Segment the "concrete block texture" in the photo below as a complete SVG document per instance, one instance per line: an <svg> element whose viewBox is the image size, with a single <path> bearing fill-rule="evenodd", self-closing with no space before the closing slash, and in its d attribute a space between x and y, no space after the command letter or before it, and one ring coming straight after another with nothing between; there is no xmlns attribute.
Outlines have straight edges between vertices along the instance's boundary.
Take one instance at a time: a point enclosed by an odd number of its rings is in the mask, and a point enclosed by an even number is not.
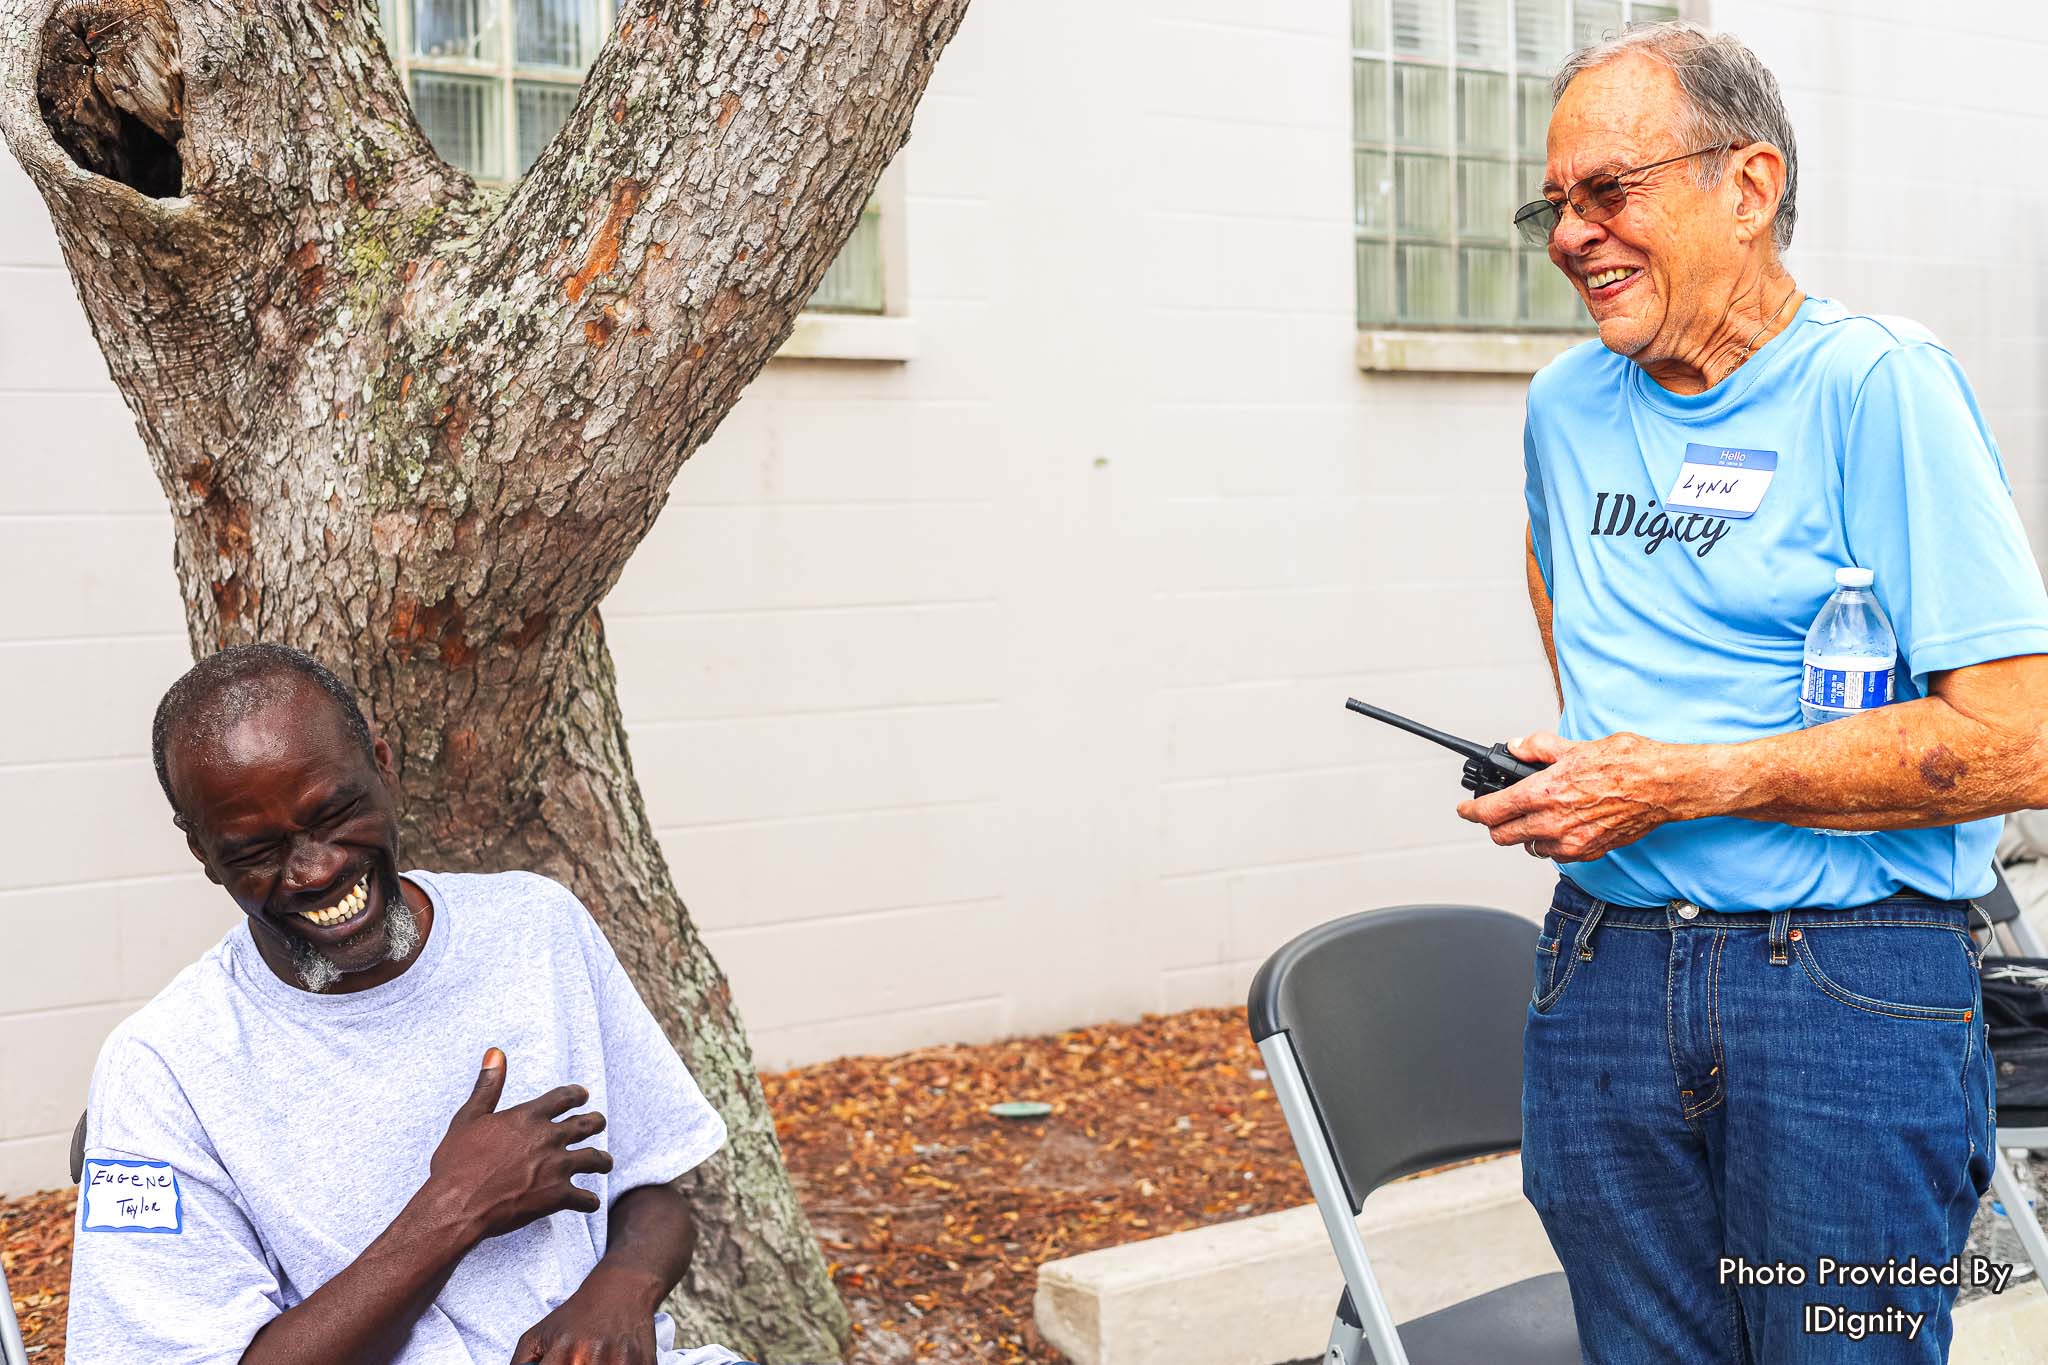
<svg viewBox="0 0 2048 1365"><path fill-rule="evenodd" d="M27 1192L61 1187L68 1182L68 1156L71 1130L68 1126L61 1132L52 1132L25 1138L0 1140L0 1189Z"/></svg>
<svg viewBox="0 0 2048 1365"><path fill-rule="evenodd" d="M109 391L111 386L106 363L98 349L68 273L59 265L16 266L0 264L0 299L6 299L6 325L0 327L0 392L15 390L80 393Z"/></svg>
<svg viewBox="0 0 2048 1365"><path fill-rule="evenodd" d="M1372 906L1457 899L1535 912L1550 871L1455 820L1456 760L1340 711L1349 692L1489 740L1550 723L1555 705L1524 595L1521 428L1526 381L1507 375L1360 372L1356 356L1349 7L1204 0L977 0L935 76L901 165L906 309L917 343L906 362L774 361L676 481L655 529L605 605L639 777L681 890L719 953L764 1062L773 1066L1237 1002L1257 960L1308 924ZM149 707L186 658L167 514L28 180L0 155L0 587L0 749L0 820L14 836L0 874L0 921L64 926L51 959L0 973L0 1017L15 1042L58 1027L95 1036L6 1054L15 1109L0 1109L0 1190L43 1182L28 1152L78 1091L78 1069L118 1012L158 990L233 914L169 829L145 754ZM2048 141L2048 7L1997 0L1950 14L1897 0L1714 0L1711 21L1748 39L1784 85L1802 146L1801 220L1792 262L1803 286L1871 311L1912 314L1953 347L1978 388L2030 527L2048 528L2048 193L2014 153ZM127 945L112 972L81 949L118 936Z"/></svg>

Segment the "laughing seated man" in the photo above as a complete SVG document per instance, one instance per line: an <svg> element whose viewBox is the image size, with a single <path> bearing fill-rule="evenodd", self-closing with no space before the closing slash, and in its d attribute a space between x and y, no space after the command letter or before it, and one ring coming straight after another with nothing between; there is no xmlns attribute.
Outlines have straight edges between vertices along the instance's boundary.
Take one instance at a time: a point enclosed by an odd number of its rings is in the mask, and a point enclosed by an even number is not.
<svg viewBox="0 0 2048 1365"><path fill-rule="evenodd" d="M152 732L157 773L192 853L247 918L108 1038L92 1079L69 1320L69 1357L79 1365L115 1362L492 1363L713 1365L738 1359L720 1346L677 1352L661 1302L687 1271L696 1231L676 1179L720 1149L726 1133L580 902L538 874L457 875L399 871L396 772L346 686L309 657L274 645L231 647L200 662L164 695Z"/></svg>

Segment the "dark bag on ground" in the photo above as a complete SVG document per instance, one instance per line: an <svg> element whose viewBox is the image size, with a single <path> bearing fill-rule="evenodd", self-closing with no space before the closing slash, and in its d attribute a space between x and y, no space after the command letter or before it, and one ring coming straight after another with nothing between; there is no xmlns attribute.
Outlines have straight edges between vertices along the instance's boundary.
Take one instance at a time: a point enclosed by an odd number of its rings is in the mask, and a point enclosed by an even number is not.
<svg viewBox="0 0 2048 1365"><path fill-rule="evenodd" d="M2048 1108L2048 958L1985 958L1982 970L1982 997L1996 1073L1996 1104L2002 1108Z"/></svg>

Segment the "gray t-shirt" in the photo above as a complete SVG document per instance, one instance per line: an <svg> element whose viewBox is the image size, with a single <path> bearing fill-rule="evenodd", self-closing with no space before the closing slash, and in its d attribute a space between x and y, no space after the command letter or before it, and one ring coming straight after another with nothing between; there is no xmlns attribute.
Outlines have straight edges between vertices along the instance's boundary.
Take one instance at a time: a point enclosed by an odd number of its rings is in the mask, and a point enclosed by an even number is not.
<svg viewBox="0 0 2048 1365"><path fill-rule="evenodd" d="M114 1031L102 1049L93 1078L70 1303L69 1358L78 1365L149 1360L154 1365L235 1362L264 1323L307 1298L379 1236L428 1176L429 1160L456 1109L473 1090L485 1050L497 1045L509 1058L501 1109L568 1082L585 1086L608 1126L594 1141L616 1159L610 1174L577 1177L604 1200L687 1172L721 1147L726 1129L642 1002L596 923L567 889L538 874L460 875L409 872L435 906L431 930L417 960L394 980L355 994L313 994L282 982L262 960L243 923ZM518 1338L579 1287L606 1247L606 1211L563 1212L480 1244L461 1261L396 1358L407 1365L509 1361ZM664 1365L677 1365L667 1317L656 1319ZM694 1363L737 1359L719 1348L686 1357Z"/></svg>

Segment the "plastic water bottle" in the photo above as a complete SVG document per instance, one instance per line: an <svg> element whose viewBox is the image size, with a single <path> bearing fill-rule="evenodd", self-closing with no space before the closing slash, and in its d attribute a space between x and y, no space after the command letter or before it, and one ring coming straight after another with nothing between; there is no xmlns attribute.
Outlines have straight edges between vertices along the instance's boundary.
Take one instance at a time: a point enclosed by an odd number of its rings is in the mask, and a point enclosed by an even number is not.
<svg viewBox="0 0 2048 1365"><path fill-rule="evenodd" d="M1870 589L1875 577L1871 569L1850 567L1836 570L1837 587L1816 618L1806 637L1800 708L1803 725L1809 727L1865 712L1893 701L1897 644L1888 620ZM1865 834L1869 831L1821 830L1826 834Z"/></svg>

